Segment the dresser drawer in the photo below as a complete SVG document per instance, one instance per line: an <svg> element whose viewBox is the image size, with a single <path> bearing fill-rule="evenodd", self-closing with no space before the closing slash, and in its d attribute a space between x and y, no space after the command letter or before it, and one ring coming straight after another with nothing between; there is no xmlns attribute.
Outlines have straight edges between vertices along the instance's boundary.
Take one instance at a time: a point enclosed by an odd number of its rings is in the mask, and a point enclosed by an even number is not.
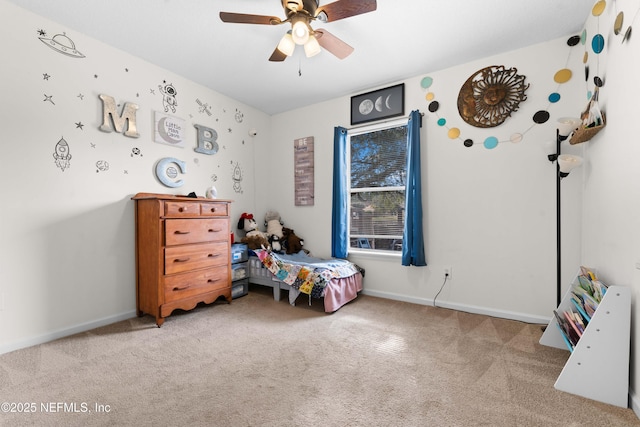
<svg viewBox="0 0 640 427"><path fill-rule="evenodd" d="M223 265L227 266L229 262L229 253L228 242L216 242L218 243L195 244L191 245L171 247L165 248L165 274L172 274L197 269Z"/></svg>
<svg viewBox="0 0 640 427"><path fill-rule="evenodd" d="M201 202L200 205L200 214L203 216L228 216L228 203L212 202Z"/></svg>
<svg viewBox="0 0 640 427"><path fill-rule="evenodd" d="M165 299L166 303L194 296L224 288L229 286L228 271L225 265L214 268L170 276L166 277L164 281Z"/></svg>
<svg viewBox="0 0 640 427"><path fill-rule="evenodd" d="M200 204L196 202L182 202L173 201L169 202L164 202L164 215L167 217L198 217L200 214Z"/></svg>
<svg viewBox="0 0 640 427"><path fill-rule="evenodd" d="M229 237L229 221L225 218L204 218L200 219L167 219L165 223L165 241L168 246L205 242L227 240Z"/></svg>

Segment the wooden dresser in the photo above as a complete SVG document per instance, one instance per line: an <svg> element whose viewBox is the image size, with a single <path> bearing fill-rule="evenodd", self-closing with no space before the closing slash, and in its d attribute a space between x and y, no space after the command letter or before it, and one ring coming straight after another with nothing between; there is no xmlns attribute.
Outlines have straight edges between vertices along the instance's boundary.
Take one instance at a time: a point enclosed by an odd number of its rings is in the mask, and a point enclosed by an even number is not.
<svg viewBox="0 0 640 427"><path fill-rule="evenodd" d="M230 222L230 200L196 198L148 193L138 193L132 198L135 202L136 248L136 290L137 314L141 317L144 313L155 316L158 328L164 323L165 318L176 309L191 310L200 302L211 303L222 297L231 303Z"/></svg>

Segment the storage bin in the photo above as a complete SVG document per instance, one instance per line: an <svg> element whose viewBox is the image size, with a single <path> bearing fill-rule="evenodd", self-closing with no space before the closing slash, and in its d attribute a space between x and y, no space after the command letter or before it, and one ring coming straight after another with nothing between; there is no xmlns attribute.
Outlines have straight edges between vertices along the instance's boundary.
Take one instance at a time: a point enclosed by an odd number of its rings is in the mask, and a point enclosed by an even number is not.
<svg viewBox="0 0 640 427"><path fill-rule="evenodd" d="M244 263L240 263L232 264L232 281L234 281L247 278L248 280L249 274L248 262L242 262Z"/></svg>
<svg viewBox="0 0 640 427"><path fill-rule="evenodd" d="M243 243L235 243L231 245L231 262L234 263L244 262L248 260L248 248L247 244Z"/></svg>
<svg viewBox="0 0 640 427"><path fill-rule="evenodd" d="M240 280L236 282L233 282L232 291L232 299L236 299L237 298L248 294L248 290L249 284L248 278L246 279Z"/></svg>

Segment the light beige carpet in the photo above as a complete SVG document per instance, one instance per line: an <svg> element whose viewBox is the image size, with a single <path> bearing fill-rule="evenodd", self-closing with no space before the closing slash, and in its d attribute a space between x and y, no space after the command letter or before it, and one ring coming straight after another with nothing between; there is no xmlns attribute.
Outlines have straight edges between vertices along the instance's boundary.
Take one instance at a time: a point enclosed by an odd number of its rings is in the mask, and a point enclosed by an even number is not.
<svg viewBox="0 0 640 427"><path fill-rule="evenodd" d="M273 302L270 289L252 285L250 294L228 304L218 303L168 317L162 328L157 328L150 316L128 320L63 339L0 356L0 400L36 410L32 413L0 413L0 426L82 426L105 425L167 426L176 425L213 426L580 426L640 426L640 422L632 410L615 407L555 390L553 384L568 356L568 352L539 345L541 326L442 309L362 296L333 314L324 314L320 300L309 307L302 297L297 307L290 307L286 301Z"/></svg>

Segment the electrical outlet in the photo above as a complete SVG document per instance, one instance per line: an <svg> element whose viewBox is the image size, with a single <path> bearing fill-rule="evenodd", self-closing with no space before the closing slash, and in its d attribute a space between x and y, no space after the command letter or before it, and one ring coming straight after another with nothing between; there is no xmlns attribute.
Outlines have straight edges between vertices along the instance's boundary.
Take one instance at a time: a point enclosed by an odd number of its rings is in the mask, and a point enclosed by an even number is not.
<svg viewBox="0 0 640 427"><path fill-rule="evenodd" d="M447 279L451 279L452 277L452 267L450 266L448 266L443 268L443 278Z"/></svg>

